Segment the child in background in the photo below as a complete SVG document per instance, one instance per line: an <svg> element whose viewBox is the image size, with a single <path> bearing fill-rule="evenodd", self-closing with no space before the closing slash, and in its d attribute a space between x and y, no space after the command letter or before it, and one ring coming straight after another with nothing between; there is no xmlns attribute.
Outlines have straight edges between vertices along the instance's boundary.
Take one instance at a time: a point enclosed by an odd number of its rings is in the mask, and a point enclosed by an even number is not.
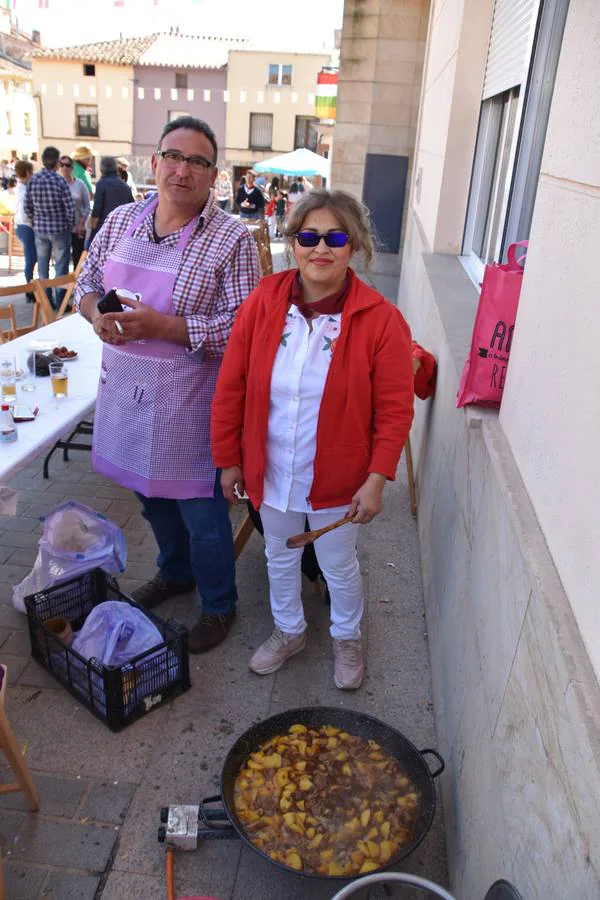
<svg viewBox="0 0 600 900"><path fill-rule="evenodd" d="M277 236L276 217L276 203L275 196L271 196L266 206L265 213L268 224L269 236L272 240Z"/></svg>
<svg viewBox="0 0 600 900"><path fill-rule="evenodd" d="M283 237L284 227L286 212L286 196L284 192L278 189L276 196L275 203L276 227L275 237Z"/></svg>

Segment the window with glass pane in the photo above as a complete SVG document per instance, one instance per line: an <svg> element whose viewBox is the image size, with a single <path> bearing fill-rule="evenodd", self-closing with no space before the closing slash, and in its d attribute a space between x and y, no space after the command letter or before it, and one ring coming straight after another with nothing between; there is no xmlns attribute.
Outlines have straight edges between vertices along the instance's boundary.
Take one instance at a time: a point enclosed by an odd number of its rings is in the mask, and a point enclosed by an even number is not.
<svg viewBox="0 0 600 900"><path fill-rule="evenodd" d="M188 89L188 77L187 73L175 73L175 89Z"/></svg>
<svg viewBox="0 0 600 900"><path fill-rule="evenodd" d="M98 106L76 105L76 134L79 136L99 136L98 110Z"/></svg>
<svg viewBox="0 0 600 900"><path fill-rule="evenodd" d="M473 167L461 260L475 283L481 283L485 265L495 260L504 261L508 246L513 242L528 239L531 224L545 137L569 0L545 0L538 8L526 0L495 0L494 19L490 41ZM527 40L528 30L536 27L532 47Z"/></svg>
<svg viewBox="0 0 600 900"><path fill-rule="evenodd" d="M250 113L250 123L249 146L252 149L272 149L273 114L262 114Z"/></svg>
<svg viewBox="0 0 600 900"><path fill-rule="evenodd" d="M514 88L482 103L465 239L465 247L485 264L499 258L501 251L502 232L506 215L514 155L519 88Z"/></svg>
<svg viewBox="0 0 600 900"><path fill-rule="evenodd" d="M276 64L270 64L268 68L268 84L276 86L288 85L288 86L292 84L292 65Z"/></svg>
<svg viewBox="0 0 600 900"><path fill-rule="evenodd" d="M307 116L295 116L295 125L294 149L302 148L306 148L316 152L317 148L318 136L317 128L319 120L315 117Z"/></svg>

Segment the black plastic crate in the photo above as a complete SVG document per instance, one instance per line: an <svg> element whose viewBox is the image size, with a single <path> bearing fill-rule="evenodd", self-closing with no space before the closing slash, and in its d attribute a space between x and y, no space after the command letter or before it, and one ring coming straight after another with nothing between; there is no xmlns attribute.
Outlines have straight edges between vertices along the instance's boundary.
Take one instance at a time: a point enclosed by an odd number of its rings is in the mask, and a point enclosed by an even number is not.
<svg viewBox="0 0 600 900"><path fill-rule="evenodd" d="M139 606L134 600L121 592L115 579L99 568L25 598L33 657L71 693L114 731L118 731L138 718L182 693L190 687L188 651L188 629L173 619L166 621ZM155 625L163 636L164 642L121 666L105 666L93 660L87 660L75 651L61 644L44 623L49 618L61 616L70 620L74 632L80 630L87 616L96 605L108 600L124 601L141 610Z"/></svg>

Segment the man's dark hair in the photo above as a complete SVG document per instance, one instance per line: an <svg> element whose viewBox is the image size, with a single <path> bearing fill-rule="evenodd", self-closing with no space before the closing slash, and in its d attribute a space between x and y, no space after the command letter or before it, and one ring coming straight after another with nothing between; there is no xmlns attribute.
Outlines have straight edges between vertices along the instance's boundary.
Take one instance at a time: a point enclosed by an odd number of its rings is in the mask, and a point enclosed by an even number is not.
<svg viewBox="0 0 600 900"><path fill-rule="evenodd" d="M178 129L186 129L195 131L205 136L211 144L214 152L212 165L216 165L218 154L218 147L215 135L213 131L207 123L193 116L181 116L165 124L158 142L158 149L161 149L162 142L166 135Z"/></svg>
<svg viewBox="0 0 600 900"><path fill-rule="evenodd" d="M42 163L45 167L50 169L55 168L57 164L60 157L60 152L56 147L52 146L48 146L43 150L42 157Z"/></svg>
<svg viewBox="0 0 600 900"><path fill-rule="evenodd" d="M102 175L104 176L117 174L117 162L115 157L111 156L102 156L100 162L100 170Z"/></svg>

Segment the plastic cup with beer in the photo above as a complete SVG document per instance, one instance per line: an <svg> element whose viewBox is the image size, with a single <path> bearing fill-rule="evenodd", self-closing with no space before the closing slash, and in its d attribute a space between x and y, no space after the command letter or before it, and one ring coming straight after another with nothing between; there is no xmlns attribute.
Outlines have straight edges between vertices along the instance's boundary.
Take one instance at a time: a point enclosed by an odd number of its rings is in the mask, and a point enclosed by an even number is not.
<svg viewBox="0 0 600 900"><path fill-rule="evenodd" d="M51 362L49 366L53 396L57 399L65 399L68 395L68 375L65 363L61 362Z"/></svg>
<svg viewBox="0 0 600 900"><path fill-rule="evenodd" d="M2 397L3 403L14 403L16 399L16 360L14 354L10 354L0 353L0 390Z"/></svg>

